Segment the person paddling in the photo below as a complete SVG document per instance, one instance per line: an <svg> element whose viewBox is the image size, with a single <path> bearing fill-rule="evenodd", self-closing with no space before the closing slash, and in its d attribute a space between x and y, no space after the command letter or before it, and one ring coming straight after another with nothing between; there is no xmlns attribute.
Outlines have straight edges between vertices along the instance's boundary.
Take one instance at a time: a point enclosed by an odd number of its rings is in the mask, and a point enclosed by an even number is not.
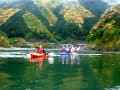
<svg viewBox="0 0 120 90"><path fill-rule="evenodd" d="M72 48L70 47L69 46L68 53L72 53Z"/></svg>
<svg viewBox="0 0 120 90"><path fill-rule="evenodd" d="M74 49L74 52L77 53L78 53L78 52L80 49L81 48L76 46Z"/></svg>
<svg viewBox="0 0 120 90"><path fill-rule="evenodd" d="M78 53L78 49L79 48L75 47L74 52L77 53Z"/></svg>
<svg viewBox="0 0 120 90"><path fill-rule="evenodd" d="M42 54L46 54L46 53L42 45L38 46L40 47L37 47L36 53Z"/></svg>
<svg viewBox="0 0 120 90"><path fill-rule="evenodd" d="M65 47L62 47L62 50L60 52L62 53L66 53L66 51Z"/></svg>

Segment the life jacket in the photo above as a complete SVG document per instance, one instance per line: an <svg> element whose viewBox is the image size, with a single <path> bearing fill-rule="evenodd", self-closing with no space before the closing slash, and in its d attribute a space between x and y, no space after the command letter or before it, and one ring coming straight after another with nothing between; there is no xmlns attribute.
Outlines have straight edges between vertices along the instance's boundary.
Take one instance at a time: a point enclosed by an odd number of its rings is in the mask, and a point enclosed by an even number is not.
<svg viewBox="0 0 120 90"><path fill-rule="evenodd" d="M78 51L76 47L74 52L76 52L77 54Z"/></svg>
<svg viewBox="0 0 120 90"><path fill-rule="evenodd" d="M62 49L62 53L66 52L65 51L65 49Z"/></svg>
<svg viewBox="0 0 120 90"><path fill-rule="evenodd" d="M72 52L70 47L68 51L70 54Z"/></svg>
<svg viewBox="0 0 120 90"><path fill-rule="evenodd" d="M43 54L44 52L44 50L42 49L37 49L36 53L38 53Z"/></svg>

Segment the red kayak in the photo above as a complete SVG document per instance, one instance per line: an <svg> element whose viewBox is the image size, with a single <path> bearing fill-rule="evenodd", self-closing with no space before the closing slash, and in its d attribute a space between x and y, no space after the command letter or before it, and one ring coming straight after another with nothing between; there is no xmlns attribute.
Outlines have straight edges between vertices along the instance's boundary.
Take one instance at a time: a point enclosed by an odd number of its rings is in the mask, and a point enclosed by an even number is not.
<svg viewBox="0 0 120 90"><path fill-rule="evenodd" d="M41 54L30 54L31 58L37 58L46 57L44 58L49 57L49 55Z"/></svg>

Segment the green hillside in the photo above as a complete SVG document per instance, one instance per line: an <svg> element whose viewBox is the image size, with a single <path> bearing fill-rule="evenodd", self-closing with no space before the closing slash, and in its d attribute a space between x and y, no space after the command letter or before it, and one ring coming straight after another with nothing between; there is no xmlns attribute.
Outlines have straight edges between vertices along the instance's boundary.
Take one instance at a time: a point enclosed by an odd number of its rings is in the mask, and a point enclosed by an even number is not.
<svg viewBox="0 0 120 90"><path fill-rule="evenodd" d="M92 18L97 17L87 9L85 8L77 2L74 2L74 3L70 1L68 2L67 2L63 4L58 6L54 11L55 15L58 17L58 21L59 21L55 27L52 29L56 30L55 32L61 36L63 38L79 40L85 40L85 39L88 34L88 30L83 27L85 23L85 19L88 18Z"/></svg>
<svg viewBox="0 0 120 90"><path fill-rule="evenodd" d="M6 35L4 35L6 34L0 31L0 46L8 47L9 45L8 39Z"/></svg>
<svg viewBox="0 0 120 90"><path fill-rule="evenodd" d="M29 30L25 22L24 21L23 17L22 17L24 13L24 12L25 11L21 10L15 14L8 19L7 22L6 22L0 26L0 29L4 32L6 33L9 38L14 37L24 37L25 35Z"/></svg>
<svg viewBox="0 0 120 90"><path fill-rule="evenodd" d="M84 23L84 18L92 18L96 16L93 14L88 10L82 6L78 3L72 4L73 3L69 3L64 5L63 6L60 12L60 14L62 14L63 15L65 20L69 22L77 24L81 29L82 27L82 26Z"/></svg>
<svg viewBox="0 0 120 90"><path fill-rule="evenodd" d="M40 19L39 19L31 13L29 12L25 12L23 15L23 17L27 26L31 31L31 33L30 31L27 35L26 33L27 39L35 37L36 39L38 36L38 39L45 39L53 41L55 41L54 37L53 36L49 31L44 25L41 21ZM36 34L35 36L33 35ZM35 34L32 34L33 33Z"/></svg>
<svg viewBox="0 0 120 90"><path fill-rule="evenodd" d="M47 12L46 12L44 8L43 8L44 10L41 9L34 5L34 2L33 4L32 0L22 2L22 0L18 0L19 2L14 4L15 9L16 7L21 9L20 11L13 15L0 27L2 31L6 33L9 37L25 37L25 39L34 39L38 41L41 39L43 39L49 41L49 40L52 41L56 42L55 38L53 36L49 31L48 28L47 28L42 21L44 21L46 21L41 16L45 16L46 19L49 24L50 21L50 25L54 25L55 21L56 23L57 18L56 17L53 22L51 19L52 19L52 15L51 13L47 15L46 16L44 12L49 13ZM7 8L11 7L13 3L12 3L8 5L7 6L4 4L3 7L4 7L3 9L4 11ZM32 12L26 14L26 10L27 11ZM31 5L33 9L31 9L30 5ZM39 31L44 31L42 32L37 32ZM7 7L5 7L4 6L5 5ZM41 17L42 19L42 20L41 22ZM30 26L31 24L31 28ZM33 10L34 9L36 10ZM36 15L33 15L34 14ZM38 16L40 17L37 17Z"/></svg>
<svg viewBox="0 0 120 90"><path fill-rule="evenodd" d="M49 25L50 27L51 25L51 27L55 25L58 20L54 13L48 8L41 8L40 11L41 15L45 17L44 18L48 21Z"/></svg>
<svg viewBox="0 0 120 90"><path fill-rule="evenodd" d="M56 40L60 41L65 40L69 41L72 40L85 40L86 36L87 36L89 31L92 26L97 20L99 17L94 11L102 12L107 8L101 9L96 9L96 7L93 7L89 4L89 8L82 3L77 2L82 0L74 1L76 2L71 1L67 1L63 2L63 0L10 0L3 3L0 6L1 10L0 11L3 12L7 11L8 12L3 14L0 14L0 20L1 24L0 28L6 35L7 33L8 38L21 37L27 39L33 39L36 41L40 41L41 39L49 41L56 42ZM101 4L102 1L99 1L99 4ZM106 4L102 5L105 6L106 6ZM94 21L95 22L90 22L90 21ZM8 11L11 10L10 13ZM91 6L92 8L92 10L91 11Z"/></svg>
<svg viewBox="0 0 120 90"><path fill-rule="evenodd" d="M9 18L19 11L21 10L19 9L10 8L8 9L4 9L0 8L0 26L6 22Z"/></svg>
<svg viewBox="0 0 120 90"><path fill-rule="evenodd" d="M102 49L120 49L120 5L118 5L114 7L109 10L106 11L102 16L98 23L94 26L90 32L89 37L88 35L88 40L90 41L94 41L93 44L94 42L93 48Z"/></svg>

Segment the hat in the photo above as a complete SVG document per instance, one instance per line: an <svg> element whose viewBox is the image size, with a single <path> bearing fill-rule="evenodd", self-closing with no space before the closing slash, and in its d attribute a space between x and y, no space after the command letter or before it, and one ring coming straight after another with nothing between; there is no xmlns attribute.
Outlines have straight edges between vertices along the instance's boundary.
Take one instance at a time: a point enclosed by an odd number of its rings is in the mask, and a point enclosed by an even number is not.
<svg viewBox="0 0 120 90"><path fill-rule="evenodd" d="M40 44L39 48L43 48L42 44L41 46Z"/></svg>

